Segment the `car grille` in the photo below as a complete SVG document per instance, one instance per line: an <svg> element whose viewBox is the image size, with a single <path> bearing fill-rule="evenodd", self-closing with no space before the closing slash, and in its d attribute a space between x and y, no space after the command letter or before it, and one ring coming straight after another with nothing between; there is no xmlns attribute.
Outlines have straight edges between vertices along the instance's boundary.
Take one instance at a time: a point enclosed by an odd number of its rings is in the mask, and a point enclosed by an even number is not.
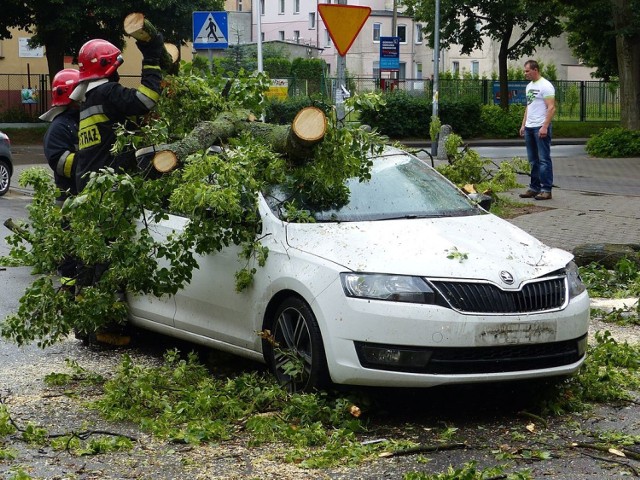
<svg viewBox="0 0 640 480"><path fill-rule="evenodd" d="M566 292L565 281L563 277L555 277L525 284L520 291L506 291L491 283L436 281L430 283L436 288L451 308L462 312L477 313L521 313L547 311L562 308L566 300Z"/></svg>
<svg viewBox="0 0 640 480"><path fill-rule="evenodd" d="M424 373L437 374L458 374L493 373L519 371L551 368L575 363L583 356L586 348L586 336L576 340L539 344L518 345L494 347L450 348L434 349L432 355Z"/></svg>
<svg viewBox="0 0 640 480"><path fill-rule="evenodd" d="M576 339L557 342L534 344L509 345L486 347L413 347L375 344L355 342L356 349L361 365L366 368L413 373L457 375L526 371L551 368L574 364L585 356L587 345L587 335ZM382 351L397 351L406 358L418 358L427 360L411 364L394 364L377 361L367 354L367 349L372 350L378 349Z"/></svg>

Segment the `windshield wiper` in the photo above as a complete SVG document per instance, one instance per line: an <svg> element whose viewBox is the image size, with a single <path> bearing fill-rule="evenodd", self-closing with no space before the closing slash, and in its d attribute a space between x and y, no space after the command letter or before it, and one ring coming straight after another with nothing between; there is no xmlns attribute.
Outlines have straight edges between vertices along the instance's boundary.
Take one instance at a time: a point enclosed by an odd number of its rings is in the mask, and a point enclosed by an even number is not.
<svg viewBox="0 0 640 480"><path fill-rule="evenodd" d="M408 219L415 219L436 218L440 218L444 217L449 216L448 214L436 213L430 214L408 214L390 217L383 217L378 220L387 220Z"/></svg>

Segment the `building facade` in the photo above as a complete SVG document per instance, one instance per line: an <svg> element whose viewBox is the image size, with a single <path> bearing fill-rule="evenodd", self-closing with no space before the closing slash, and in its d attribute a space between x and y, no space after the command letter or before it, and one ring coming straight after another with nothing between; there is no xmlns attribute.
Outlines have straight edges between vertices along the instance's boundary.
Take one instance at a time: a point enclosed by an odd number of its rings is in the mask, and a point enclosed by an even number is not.
<svg viewBox="0 0 640 480"><path fill-rule="evenodd" d="M380 52L379 37L384 36L398 36L400 40L400 61L398 78L419 81L424 78L430 78L434 72L434 52L428 45L421 24L403 13L401 8L397 9L394 16L394 0L347 0L348 5L371 7L371 14L346 56L347 68L351 76L364 77L384 77L386 72L380 72L379 64ZM253 38L258 38L258 11L260 11L260 28L263 41L278 40L313 46L322 49L321 57L328 63L331 72L335 72L337 55L328 31L318 13L318 4L338 3L334 0L254 0L251 6L248 0L227 0L227 7L232 10L240 4L245 11L252 8ZM461 75L466 73L489 78L498 71L498 58L499 44L488 39L483 48L469 55L462 55L456 46L441 50L439 71L456 72ZM584 68L572 54L564 36L551 40L551 47L541 47L532 57L556 66L559 79L578 80L590 79L590 69ZM510 63L520 66L525 60ZM394 19L396 27L394 32Z"/></svg>

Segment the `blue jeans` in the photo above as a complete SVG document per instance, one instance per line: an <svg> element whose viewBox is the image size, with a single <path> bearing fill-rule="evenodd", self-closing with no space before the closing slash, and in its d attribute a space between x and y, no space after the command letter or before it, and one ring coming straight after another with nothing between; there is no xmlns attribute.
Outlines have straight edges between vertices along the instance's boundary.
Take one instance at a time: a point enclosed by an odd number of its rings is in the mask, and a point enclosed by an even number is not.
<svg viewBox="0 0 640 480"><path fill-rule="evenodd" d="M553 173L552 162L550 154L551 138L551 126L549 126L547 137L539 138L539 133L540 127L526 127L524 135L528 159L531 169L530 182L529 189L536 192L551 192L553 183Z"/></svg>

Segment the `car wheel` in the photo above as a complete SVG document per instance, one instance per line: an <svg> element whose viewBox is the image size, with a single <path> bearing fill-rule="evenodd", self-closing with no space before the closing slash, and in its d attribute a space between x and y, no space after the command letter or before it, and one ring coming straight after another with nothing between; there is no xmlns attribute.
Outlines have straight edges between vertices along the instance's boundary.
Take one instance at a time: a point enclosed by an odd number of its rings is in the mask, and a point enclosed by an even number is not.
<svg viewBox="0 0 640 480"><path fill-rule="evenodd" d="M4 160L0 160L0 196L5 195L9 191L10 183L10 167L8 163Z"/></svg>
<svg viewBox="0 0 640 480"><path fill-rule="evenodd" d="M326 359L320 330L314 315L309 306L301 299L297 297L289 297L281 303L275 312L270 325L272 334L265 340L265 358L278 382L291 392L310 392L326 385L328 377Z"/></svg>

